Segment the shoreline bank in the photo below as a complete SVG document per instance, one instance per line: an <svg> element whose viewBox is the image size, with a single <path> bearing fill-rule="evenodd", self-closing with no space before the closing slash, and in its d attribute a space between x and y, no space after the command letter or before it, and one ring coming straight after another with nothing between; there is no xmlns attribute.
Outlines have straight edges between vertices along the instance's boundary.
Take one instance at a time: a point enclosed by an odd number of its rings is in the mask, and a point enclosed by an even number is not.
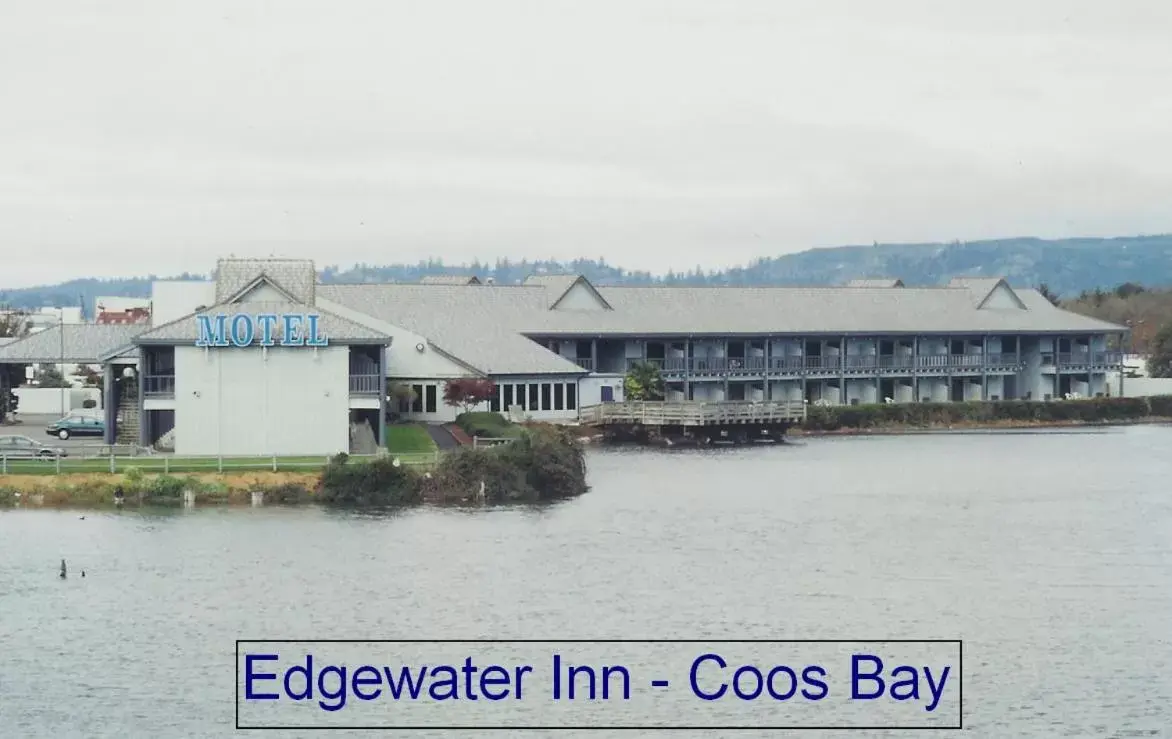
<svg viewBox="0 0 1172 739"><path fill-rule="evenodd" d="M389 456L366 461L338 455L322 468L311 471L237 471L182 474L151 473L135 467L124 473L86 472L54 475L14 474L0 476L0 508L37 507L113 508L117 507L213 505L297 505L318 504L338 508L370 508L473 504L480 505L521 502L538 502L575 497L588 491L583 449L566 431L550 426L527 427L512 444L477 449L465 447L448 454L434 467L419 471Z"/></svg>

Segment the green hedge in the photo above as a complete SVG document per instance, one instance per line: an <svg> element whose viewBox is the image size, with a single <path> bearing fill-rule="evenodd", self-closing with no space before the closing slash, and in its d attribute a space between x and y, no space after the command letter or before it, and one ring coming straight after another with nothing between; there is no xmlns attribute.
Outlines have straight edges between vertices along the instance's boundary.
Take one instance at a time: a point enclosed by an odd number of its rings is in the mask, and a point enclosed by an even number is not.
<svg viewBox="0 0 1172 739"><path fill-rule="evenodd" d="M514 424L498 413L492 412L466 412L457 416L456 424L470 436L476 436L488 438L519 438L522 434L522 427Z"/></svg>
<svg viewBox="0 0 1172 739"><path fill-rule="evenodd" d="M933 426L963 423L1029 422L1068 422L1105 423L1157 417L1172 417L1172 396L1157 396L1149 398L1096 398L1055 401L997 401L930 403L872 404L849 406L809 406L804 427L813 430L835 430L845 428L868 428L898 426Z"/></svg>

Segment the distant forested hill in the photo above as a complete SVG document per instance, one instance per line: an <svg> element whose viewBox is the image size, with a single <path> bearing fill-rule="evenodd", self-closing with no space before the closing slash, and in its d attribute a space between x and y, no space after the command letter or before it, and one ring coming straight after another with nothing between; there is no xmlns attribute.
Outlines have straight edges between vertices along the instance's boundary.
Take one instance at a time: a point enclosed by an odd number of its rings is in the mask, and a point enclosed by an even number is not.
<svg viewBox="0 0 1172 739"><path fill-rule="evenodd" d="M697 269L656 275L642 271L628 271L601 260L581 259L568 262L499 259L495 264L447 265L437 259L416 264L360 265L345 270L327 266L322 272L323 282L413 282L428 274L470 274L493 278L497 284L513 284L534 273L576 272L602 284L831 285L862 277L899 277L908 285L938 285L958 275L1006 276L1013 285L1033 286L1043 282L1062 297L1130 282L1151 286L1172 285L1172 235L1048 240L1030 238L926 244L882 244L814 249L794 254L759 259L744 267L705 272ZM50 305L93 305L93 298L100 295L147 297L150 291L150 276L108 280L82 279L51 286L6 290L0 284L0 302L27 308ZM181 275L170 279L200 279L204 275Z"/></svg>

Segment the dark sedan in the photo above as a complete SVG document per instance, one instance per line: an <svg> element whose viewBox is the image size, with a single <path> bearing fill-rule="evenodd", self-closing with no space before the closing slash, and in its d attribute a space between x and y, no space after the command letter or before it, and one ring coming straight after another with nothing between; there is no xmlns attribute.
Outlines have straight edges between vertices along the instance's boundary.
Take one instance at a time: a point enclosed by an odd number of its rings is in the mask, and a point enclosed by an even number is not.
<svg viewBox="0 0 1172 739"><path fill-rule="evenodd" d="M46 430L47 434L65 441L72 436L105 436L105 424L103 420L95 417L78 415L70 415L49 425Z"/></svg>

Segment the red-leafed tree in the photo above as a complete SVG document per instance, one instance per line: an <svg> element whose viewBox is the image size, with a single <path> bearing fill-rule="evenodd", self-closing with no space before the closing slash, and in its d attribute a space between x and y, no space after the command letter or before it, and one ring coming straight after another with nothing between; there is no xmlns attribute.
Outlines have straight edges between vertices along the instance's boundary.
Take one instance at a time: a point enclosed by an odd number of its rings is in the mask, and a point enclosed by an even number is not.
<svg viewBox="0 0 1172 739"><path fill-rule="evenodd" d="M447 381L444 392L444 403L450 406L460 407L466 412L470 411L476 406L489 401L497 395L497 384L488 378L460 378Z"/></svg>

